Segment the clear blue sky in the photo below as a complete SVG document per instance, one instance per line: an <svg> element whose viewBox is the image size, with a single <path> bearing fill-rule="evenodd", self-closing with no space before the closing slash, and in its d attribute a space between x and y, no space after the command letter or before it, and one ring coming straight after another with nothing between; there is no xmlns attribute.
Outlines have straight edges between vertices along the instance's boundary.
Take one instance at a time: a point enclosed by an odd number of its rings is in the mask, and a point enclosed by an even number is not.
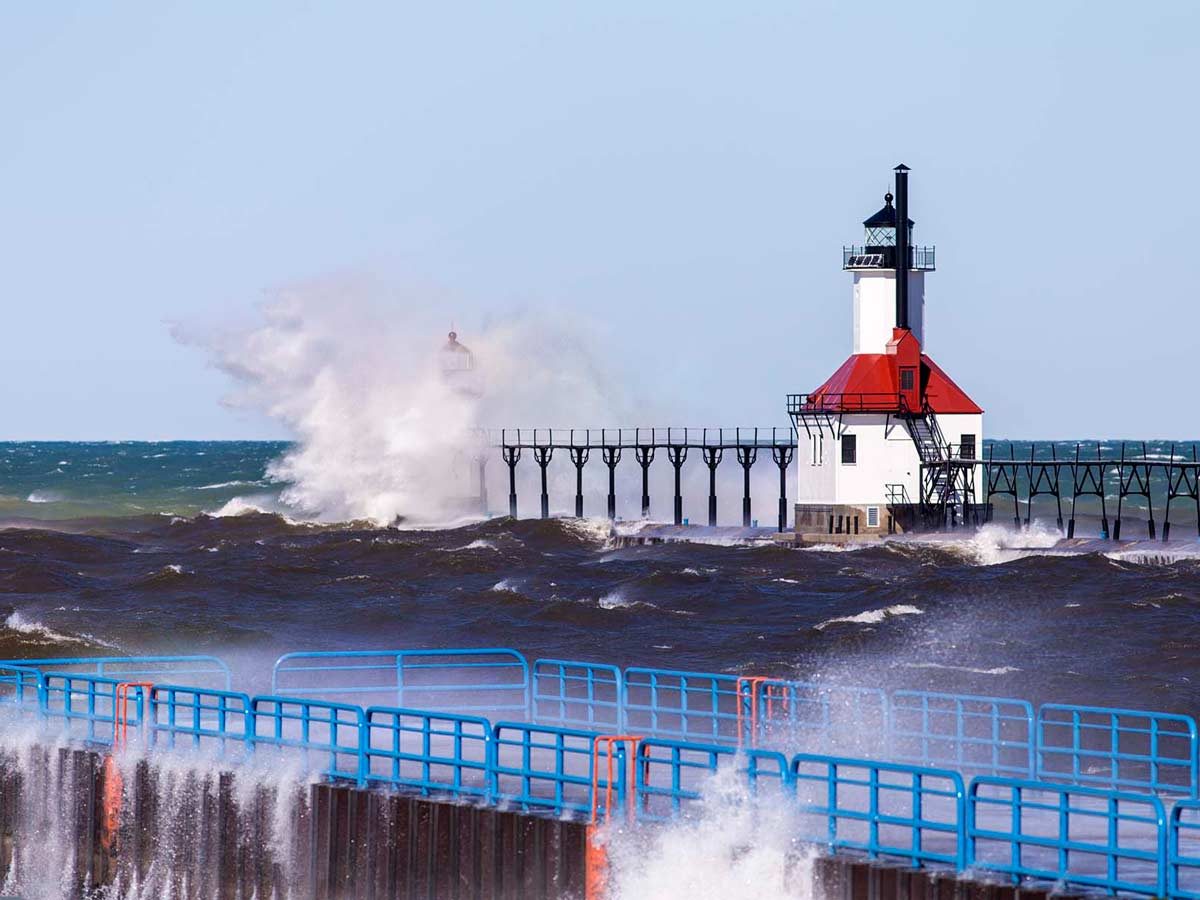
<svg viewBox="0 0 1200 900"><path fill-rule="evenodd" d="M599 345L676 424L784 424L783 395L818 385L849 352L849 277L840 271L840 245L860 237L859 221L878 207L894 163L910 164L918 241L937 244L939 271L928 280L928 350L989 412L988 433L1016 437L1197 437L1198 259L1200 3L1042 3L274 3L8 4L0 15L0 259L5 320L0 387L0 438L256 437L280 434L269 422L232 414L217 402L229 385L198 350L174 342L167 323L243 320L269 287L334 271L368 270L435 286L469 312L523 305L604 322Z"/></svg>

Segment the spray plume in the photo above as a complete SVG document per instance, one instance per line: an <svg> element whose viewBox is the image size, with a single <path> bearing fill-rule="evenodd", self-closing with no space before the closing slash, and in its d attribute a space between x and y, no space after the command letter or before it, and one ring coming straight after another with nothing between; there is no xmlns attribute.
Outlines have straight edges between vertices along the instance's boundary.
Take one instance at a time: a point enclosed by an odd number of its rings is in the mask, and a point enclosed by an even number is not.
<svg viewBox="0 0 1200 900"><path fill-rule="evenodd" d="M262 308L260 322L219 334L198 335L176 328L177 339L206 348L216 366L234 378L236 389L225 401L233 407L261 412L285 426L297 443L269 467L269 476L286 485L279 498L284 514L308 520L442 523L462 516L479 485L472 481L481 430L490 426L563 421L613 421L612 381L602 376L582 335L560 318L517 314L460 337L477 360L470 391L445 375L438 355L449 320L434 301L402 297L365 278L336 278L275 292ZM226 511L254 508L263 498L237 499Z"/></svg>

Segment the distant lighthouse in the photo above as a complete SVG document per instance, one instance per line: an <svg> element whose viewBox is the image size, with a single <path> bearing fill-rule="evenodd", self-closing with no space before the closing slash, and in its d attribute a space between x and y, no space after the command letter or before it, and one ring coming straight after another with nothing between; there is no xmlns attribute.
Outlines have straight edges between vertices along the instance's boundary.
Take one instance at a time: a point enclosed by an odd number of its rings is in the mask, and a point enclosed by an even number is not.
<svg viewBox="0 0 1200 900"><path fill-rule="evenodd" d="M482 389L479 380L474 355L471 350L459 341L457 332L453 328L448 333L447 340L440 352L440 367L443 380L457 393L465 397L476 398L482 395Z"/></svg>
<svg viewBox="0 0 1200 900"><path fill-rule="evenodd" d="M851 355L832 376L809 394L789 395L788 408L798 430L796 528L799 533L867 534L906 530L916 524L918 514L956 516L975 501L974 467L962 461L975 459L983 438L982 410L925 352L925 274L935 269L935 248L913 246L913 222L908 215L908 167L900 165L895 168L895 195L886 193L883 207L865 220L863 245L843 247L843 267L853 278Z"/></svg>

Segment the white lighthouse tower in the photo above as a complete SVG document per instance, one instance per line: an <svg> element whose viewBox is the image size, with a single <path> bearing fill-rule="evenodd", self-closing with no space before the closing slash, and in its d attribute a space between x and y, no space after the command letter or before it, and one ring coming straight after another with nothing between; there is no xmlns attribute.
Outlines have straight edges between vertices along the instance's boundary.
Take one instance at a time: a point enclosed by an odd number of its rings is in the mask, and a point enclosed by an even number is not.
<svg viewBox="0 0 1200 900"><path fill-rule="evenodd" d="M911 529L919 520L968 518L974 499L975 460L983 439L982 410L925 352L925 274L935 269L934 248L912 246L913 221L908 218L907 166L895 168L895 197L887 193L884 207L864 221L864 245L843 248L843 267L853 278L851 356L814 392L788 396L788 408L798 430L796 533L873 534Z"/></svg>

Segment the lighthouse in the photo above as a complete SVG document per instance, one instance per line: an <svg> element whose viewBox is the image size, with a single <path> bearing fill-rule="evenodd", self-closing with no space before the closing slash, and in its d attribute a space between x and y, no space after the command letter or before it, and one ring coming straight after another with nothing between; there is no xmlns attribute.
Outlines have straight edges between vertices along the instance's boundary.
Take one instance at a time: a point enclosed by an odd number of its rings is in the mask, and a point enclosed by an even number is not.
<svg viewBox="0 0 1200 900"><path fill-rule="evenodd" d="M825 382L809 393L788 396L788 409L798 433L795 521L797 534L878 534L969 518L975 499L975 462L983 437L983 411L926 353L925 276L935 270L935 248L913 244L914 222L909 218L908 167L895 167L895 193L886 193L883 207L863 221L863 244L843 248L842 267L852 278L851 355Z"/></svg>

